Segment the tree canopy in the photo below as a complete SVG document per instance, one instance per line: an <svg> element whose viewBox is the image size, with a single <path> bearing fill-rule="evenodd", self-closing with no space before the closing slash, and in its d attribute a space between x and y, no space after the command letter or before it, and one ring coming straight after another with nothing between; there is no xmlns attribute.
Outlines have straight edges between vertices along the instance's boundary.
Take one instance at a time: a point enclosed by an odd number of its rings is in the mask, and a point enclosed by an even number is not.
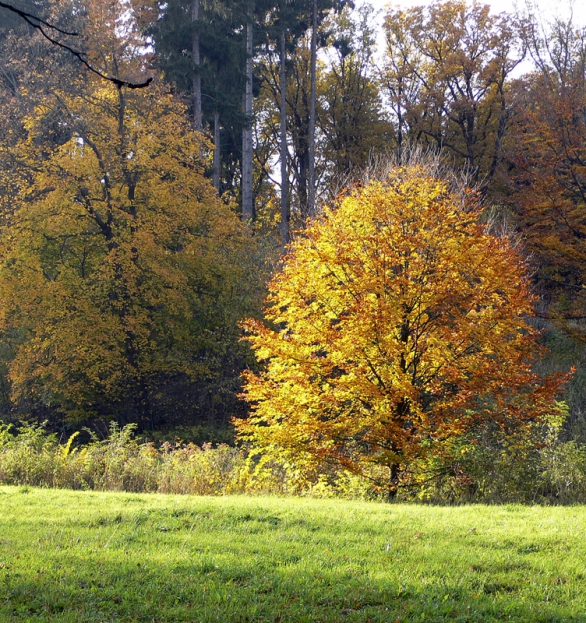
<svg viewBox="0 0 586 623"><path fill-rule="evenodd" d="M162 414L161 400L178 378L203 382L222 373L222 359L238 352L236 320L251 311L251 284L246 275L251 241L234 213L217 199L213 187L203 175L202 136L191 130L183 107L162 87L128 92L105 84L74 97L64 96L36 109L27 122L28 136L16 148L20 161L26 165L15 209L0 237L0 291L3 302L1 324L3 339L11 345L12 355L7 367L15 401L56 407L70 418L115 417L124 421L140 421L146 425ZM46 118L51 115L59 117L62 139L58 145L46 139Z"/></svg>
<svg viewBox="0 0 586 623"><path fill-rule="evenodd" d="M542 381L530 370L537 351L535 330L524 321L532 305L523 259L507 238L497 236L479 221L479 209L470 190L457 191L424 165L393 168L343 196L294 243L281 272L271 282L265 322L247 321L248 339L266 367L261 373L246 372L245 394L253 409L249 420L236 422L241 435L270 455L284 457L301 465L329 464L368 476L390 492L396 489L400 473L415 459L468 429L476 421L487 418L501 426L539 418L550 410L557 380Z"/></svg>
<svg viewBox="0 0 586 623"><path fill-rule="evenodd" d="M0 417L49 420L52 427L101 427L111 418L171 436L205 422L231 433L230 418L245 416L250 406L239 400L242 369L253 414L240 433L275 455L365 474L392 490L408 465L438 465L434 453L473 439L494 450L548 410L557 381L534 376L535 371L578 369L565 394L571 420L586 444L585 251L585 31L568 20L542 26L532 14L496 13L487 5L450 0L407 9L384 9L335 0L214 0L8 0L0 6L0 204ZM274 277L265 320L246 323L249 341L240 341L243 317L258 318L269 275L277 268L281 252L283 270ZM389 157L406 166L371 178L368 167ZM411 155L426 150L439 157L445 169L423 160L408 166ZM475 185L476 192L462 190L446 172L448 166ZM380 17L385 48L377 51L376 22Z"/></svg>

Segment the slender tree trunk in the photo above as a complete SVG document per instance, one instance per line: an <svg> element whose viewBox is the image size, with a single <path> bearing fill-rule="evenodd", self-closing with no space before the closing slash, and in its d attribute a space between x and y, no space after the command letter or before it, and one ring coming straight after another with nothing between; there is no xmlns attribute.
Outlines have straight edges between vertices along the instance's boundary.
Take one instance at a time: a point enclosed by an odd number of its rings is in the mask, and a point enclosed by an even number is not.
<svg viewBox="0 0 586 623"><path fill-rule="evenodd" d="M253 96L252 92L253 64L253 34L252 11L250 8L246 28L246 82L244 98L243 111L246 118L245 125L243 131L242 154L242 216L243 220L249 220L254 218L253 192L252 193L253 181L253 177L252 162L253 158L252 131L252 112Z"/></svg>
<svg viewBox="0 0 586 623"><path fill-rule="evenodd" d="M217 110L214 114L214 141L213 164L213 183L219 195L220 193L220 177L221 161L220 157L221 153L220 146L221 148L220 140L220 116Z"/></svg>
<svg viewBox="0 0 586 623"><path fill-rule="evenodd" d="M192 56L195 67L193 78L193 96L194 118L194 126L196 130L201 130L203 125L202 118L201 76L199 72L200 62L200 40L198 28L200 0L193 0L192 9L192 22L194 25L194 30L192 36Z"/></svg>
<svg viewBox="0 0 586 623"><path fill-rule="evenodd" d="M309 115L309 169L307 213L309 217L315 216L315 132L316 107L316 67L317 45L317 0L313 0L313 16L311 46L311 66L310 70L311 76L310 106Z"/></svg>
<svg viewBox="0 0 586 623"><path fill-rule="evenodd" d="M299 203L301 210L306 209L308 201L307 183L308 161L308 154L306 149L302 148L306 146L302 146L299 150L298 160L299 159L299 175L297 192L299 199Z"/></svg>
<svg viewBox="0 0 586 623"><path fill-rule="evenodd" d="M289 241L289 226L288 193L287 151L286 114L286 63L285 30L283 29L281 33L280 46L280 82L281 98L280 121L281 143L280 147L281 169L281 239L283 252Z"/></svg>
<svg viewBox="0 0 586 623"><path fill-rule="evenodd" d="M397 144L398 164L402 166L403 160L403 124L404 126L403 112L401 102L402 90L402 86L399 86L398 96L397 115Z"/></svg>
<svg viewBox="0 0 586 623"><path fill-rule="evenodd" d="M389 467L389 481L387 491L387 499L390 501L394 500L397 496L399 483L399 465L394 463Z"/></svg>

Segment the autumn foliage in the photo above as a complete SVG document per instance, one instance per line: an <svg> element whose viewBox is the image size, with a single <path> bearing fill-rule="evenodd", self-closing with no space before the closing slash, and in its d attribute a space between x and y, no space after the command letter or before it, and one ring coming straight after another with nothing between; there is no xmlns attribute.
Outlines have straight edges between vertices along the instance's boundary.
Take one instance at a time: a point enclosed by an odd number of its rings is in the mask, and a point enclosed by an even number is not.
<svg viewBox="0 0 586 623"><path fill-rule="evenodd" d="M246 257L250 257L251 241L236 214L220 201L204 174L202 136L191 130L183 107L163 88L132 92L100 84L72 96L63 93L36 109L27 120L27 137L15 147L24 173L8 224L0 233L0 330L8 350L7 369L14 402L32 409L53 408L73 420L95 416L152 425L170 401L187 401L189 394L173 398L172 390L179 386L187 393L192 382L203 384L220 375L226 359L237 350L237 319L251 313ZM56 144L47 139L48 119L57 117L63 138Z"/></svg>
<svg viewBox="0 0 586 623"><path fill-rule="evenodd" d="M440 448L443 443L485 419L503 427L538 419L550 410L558 381L538 379L530 367L537 350L537 332L524 321L532 308L524 263L507 238L496 236L479 222L479 209L471 192L456 189L422 165L388 170L383 177L350 191L331 207L294 243L282 269L271 282L265 322L248 321L247 338L266 367L261 374L246 373L245 394L253 410L248 420L236 422L241 437L252 441L268 455L287 459L302 469L322 465L343 468L370 477L388 491L395 491L403 470L415 459Z"/></svg>
<svg viewBox="0 0 586 623"><path fill-rule="evenodd" d="M583 324L586 314L586 273L586 127L584 115L586 96L586 36L583 30L574 27L571 22L556 20L548 41L541 41L534 32L531 44L538 71L520 84L519 111L511 132L510 156L515 165L510 186L512 190L511 197L519 227L523 234L535 268L535 280L548 308L545 315L582 343L586 343L586 331Z"/></svg>

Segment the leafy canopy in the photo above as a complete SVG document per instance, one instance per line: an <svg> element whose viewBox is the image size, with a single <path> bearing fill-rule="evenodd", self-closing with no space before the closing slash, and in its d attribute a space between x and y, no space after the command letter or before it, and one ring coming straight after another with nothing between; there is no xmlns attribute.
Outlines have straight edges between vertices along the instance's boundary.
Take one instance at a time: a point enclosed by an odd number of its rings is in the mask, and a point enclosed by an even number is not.
<svg viewBox="0 0 586 623"><path fill-rule="evenodd" d="M574 26L571 21L558 20L553 23L549 34L541 36L533 28L529 42L532 56L536 59L537 71L520 84L518 114L513 124L509 142L509 155L515 166L511 174L512 197L518 224L522 230L535 267L535 280L549 305L548 316L573 338L586 344L586 329L583 322L586 317L586 163L586 127L584 115L586 96L586 31Z"/></svg>
<svg viewBox="0 0 586 623"><path fill-rule="evenodd" d="M0 328L12 351L7 365L15 402L27 401L65 413L69 418L112 417L150 424L166 392L181 379L204 382L221 374L226 353L238 351L238 319L253 313L249 255L251 240L235 214L219 200L203 174L202 137L191 130L183 108L161 87L131 92L108 85L98 85L77 95L60 94L37 109L27 122L28 136L15 149L21 164L22 177L19 195L8 223L0 231L0 293L3 303ZM59 145L46 139L47 119L57 117L62 139Z"/></svg>
<svg viewBox="0 0 586 623"><path fill-rule="evenodd" d="M538 418L549 410L558 380L541 381L531 372L530 363L536 350L536 331L524 321L532 306L523 263L507 238L495 236L479 223L479 210L470 191L454 192L448 183L428 172L424 166L391 169L383 181L371 181L349 193L320 217L292 247L282 271L271 281L265 322L247 321L248 338L258 358L267 362L263 373L246 373L245 394L253 410L248 420L236 422L240 435L270 455L295 461L298 466L330 465L370 476L389 491L395 489L401 472L414 460L486 417L502 426Z"/></svg>

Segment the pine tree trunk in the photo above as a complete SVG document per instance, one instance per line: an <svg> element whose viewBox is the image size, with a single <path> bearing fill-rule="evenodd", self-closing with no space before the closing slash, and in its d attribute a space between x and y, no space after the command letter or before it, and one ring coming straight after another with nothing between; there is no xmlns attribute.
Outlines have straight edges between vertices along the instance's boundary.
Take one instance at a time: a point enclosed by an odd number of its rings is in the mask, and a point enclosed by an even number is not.
<svg viewBox="0 0 586 623"><path fill-rule="evenodd" d="M221 153L220 146L220 123L219 112L214 112L214 141L213 164L213 183L219 195L220 193L220 177L221 161L220 157Z"/></svg>
<svg viewBox="0 0 586 623"><path fill-rule="evenodd" d="M194 23L194 30L192 36L192 56L195 67L193 78L193 96L194 118L194 126L196 130L201 130L203 125L202 120L201 76L199 72L200 62L200 40L198 28L200 0L193 0L192 9L192 23Z"/></svg>
<svg viewBox="0 0 586 623"><path fill-rule="evenodd" d="M288 197L287 148L286 117L286 65L285 30L281 31L280 50L280 78L281 100L280 121L281 143L280 147L281 169L281 240L284 252L289 240L289 222Z"/></svg>
<svg viewBox="0 0 586 623"><path fill-rule="evenodd" d="M315 131L316 109L316 67L317 45L317 0L313 0L313 16L311 46L311 66L310 70L311 76L310 106L309 117L309 167L308 192L307 213L309 217L315 216Z"/></svg>
<svg viewBox="0 0 586 623"><path fill-rule="evenodd" d="M242 218L246 221L254 218L254 211L252 187L253 185L253 176L252 163L253 159L252 130L252 112L253 96L252 92L253 64L253 34L252 11L250 10L248 16L248 22L246 25L246 84L245 89L243 111L246 118L246 124L243 130L242 159Z"/></svg>

